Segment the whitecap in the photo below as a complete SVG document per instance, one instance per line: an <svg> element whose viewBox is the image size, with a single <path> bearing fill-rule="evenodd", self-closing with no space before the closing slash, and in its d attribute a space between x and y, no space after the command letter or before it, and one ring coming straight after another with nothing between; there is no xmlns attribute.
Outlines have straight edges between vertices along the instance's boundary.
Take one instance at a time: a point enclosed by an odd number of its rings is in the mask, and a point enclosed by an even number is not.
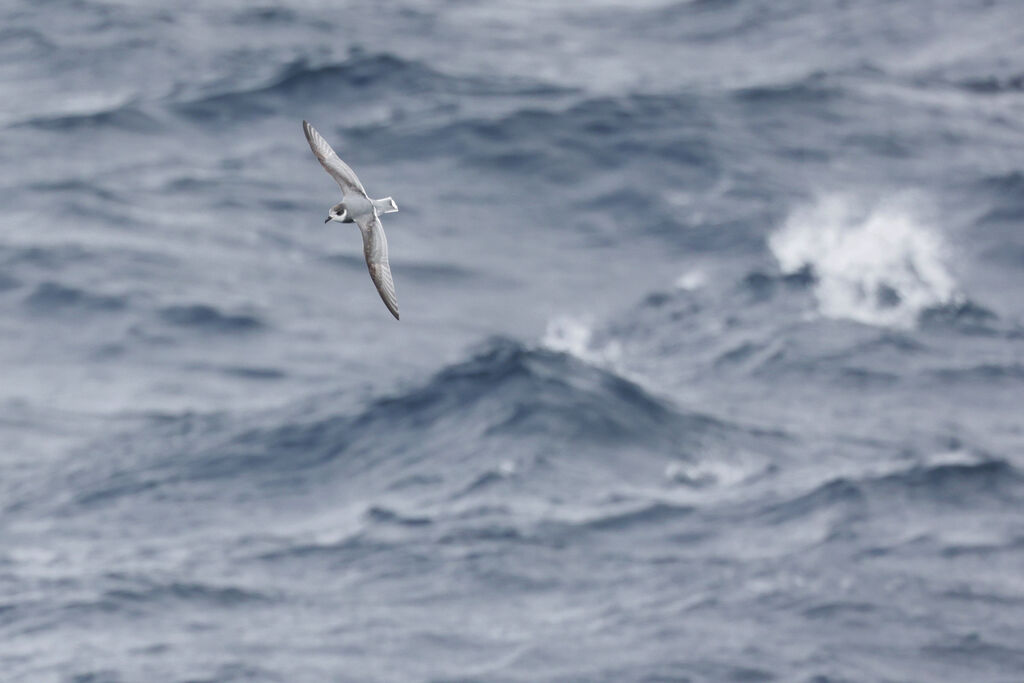
<svg viewBox="0 0 1024 683"><path fill-rule="evenodd" d="M560 316L549 321L540 345L550 350L568 354L595 366L610 368L616 368L621 358L621 345L613 340L603 344L594 343L592 323L580 317Z"/></svg>
<svg viewBox="0 0 1024 683"><path fill-rule="evenodd" d="M707 277L704 271L697 269L682 273L676 280L674 284L675 288L684 291L694 291L703 287L707 281Z"/></svg>
<svg viewBox="0 0 1024 683"><path fill-rule="evenodd" d="M792 213L782 228L770 237L769 246L784 273L794 273L809 267L815 276L814 292L820 314L827 317L853 320L867 324L911 328L925 309L957 302L961 297L957 284L947 265L947 250L941 235L927 227L903 198L863 208L843 196L830 196Z"/></svg>

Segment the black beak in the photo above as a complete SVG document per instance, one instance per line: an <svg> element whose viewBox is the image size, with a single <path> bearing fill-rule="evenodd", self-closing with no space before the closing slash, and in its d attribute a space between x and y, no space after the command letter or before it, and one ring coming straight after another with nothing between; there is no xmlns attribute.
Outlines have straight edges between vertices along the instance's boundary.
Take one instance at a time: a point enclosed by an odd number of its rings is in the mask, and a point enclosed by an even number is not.
<svg viewBox="0 0 1024 683"><path fill-rule="evenodd" d="M325 220L324 222L325 224L331 221L331 217L329 215Z"/></svg>

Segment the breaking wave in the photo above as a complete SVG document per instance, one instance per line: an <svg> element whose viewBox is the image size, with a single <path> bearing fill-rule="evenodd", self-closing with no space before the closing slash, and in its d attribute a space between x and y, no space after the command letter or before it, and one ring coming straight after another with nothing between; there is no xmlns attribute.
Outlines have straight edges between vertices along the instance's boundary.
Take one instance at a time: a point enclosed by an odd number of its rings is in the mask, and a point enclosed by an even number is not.
<svg viewBox="0 0 1024 683"><path fill-rule="evenodd" d="M864 207L843 196L831 196L791 214L781 229L770 236L769 245L783 272L790 274L809 268L815 277L814 291L820 313L827 317L848 319L868 324L908 328L914 326L924 311L958 302L963 297L947 264L948 251L940 234L924 225L906 205L895 201Z"/></svg>

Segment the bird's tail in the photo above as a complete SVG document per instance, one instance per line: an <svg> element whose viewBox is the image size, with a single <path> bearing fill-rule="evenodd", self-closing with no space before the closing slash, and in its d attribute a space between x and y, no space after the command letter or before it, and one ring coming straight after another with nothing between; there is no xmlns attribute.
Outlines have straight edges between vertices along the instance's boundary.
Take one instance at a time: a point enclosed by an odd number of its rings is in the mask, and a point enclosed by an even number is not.
<svg viewBox="0 0 1024 683"><path fill-rule="evenodd" d="M396 212L399 210L394 200L390 197L386 197L384 198L371 200L378 213L391 213Z"/></svg>

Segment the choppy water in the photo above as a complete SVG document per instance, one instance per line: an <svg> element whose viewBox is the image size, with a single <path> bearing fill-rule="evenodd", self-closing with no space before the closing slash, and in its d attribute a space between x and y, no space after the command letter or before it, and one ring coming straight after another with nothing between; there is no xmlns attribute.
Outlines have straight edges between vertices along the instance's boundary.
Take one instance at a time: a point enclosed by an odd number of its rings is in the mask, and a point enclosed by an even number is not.
<svg viewBox="0 0 1024 683"><path fill-rule="evenodd" d="M281 7L228 0L161 3L14 0L0 8L0 674L10 681L950 681L1015 681L1024 677L1024 18L1019 0L589 2L300 2ZM394 322L371 287L355 229L321 223L338 190L311 156L298 124L304 117L319 127L375 195L394 195L402 211L385 219L403 321Z"/></svg>

